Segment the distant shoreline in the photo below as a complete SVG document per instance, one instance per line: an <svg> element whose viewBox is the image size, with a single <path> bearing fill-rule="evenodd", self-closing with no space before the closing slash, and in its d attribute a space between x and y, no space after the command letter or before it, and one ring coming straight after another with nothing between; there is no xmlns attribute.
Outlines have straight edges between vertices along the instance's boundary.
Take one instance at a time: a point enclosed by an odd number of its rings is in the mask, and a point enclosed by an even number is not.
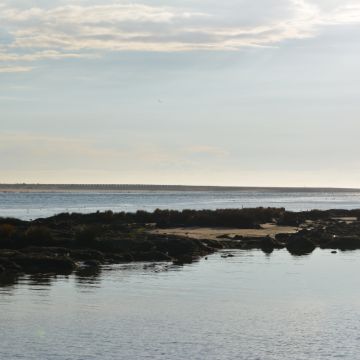
<svg viewBox="0 0 360 360"><path fill-rule="evenodd" d="M337 188L327 187L321 188L315 187L264 187L218 186L203 186L181 185L160 185L138 184L30 184L22 183L20 184L0 184L0 192L92 192L96 191L101 192L112 192L135 191L217 191L254 191L295 192L358 192L360 189L354 188Z"/></svg>

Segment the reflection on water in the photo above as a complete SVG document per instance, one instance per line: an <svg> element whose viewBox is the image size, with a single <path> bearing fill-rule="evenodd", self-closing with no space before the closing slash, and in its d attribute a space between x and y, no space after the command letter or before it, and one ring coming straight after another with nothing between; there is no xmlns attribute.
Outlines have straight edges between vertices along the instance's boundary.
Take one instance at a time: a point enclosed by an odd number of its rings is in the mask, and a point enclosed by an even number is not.
<svg viewBox="0 0 360 360"><path fill-rule="evenodd" d="M308 359L357 359L360 323L360 281L356 275L360 264L360 251L334 253L318 249L306 256L293 256L283 249L266 255L260 251L231 251L232 257L221 258L222 253L216 253L193 264L178 266L168 263L139 263L104 266L101 270L89 273L82 270L68 276L43 275L37 276L2 277L0 289L0 340L0 359L106 359Z"/></svg>

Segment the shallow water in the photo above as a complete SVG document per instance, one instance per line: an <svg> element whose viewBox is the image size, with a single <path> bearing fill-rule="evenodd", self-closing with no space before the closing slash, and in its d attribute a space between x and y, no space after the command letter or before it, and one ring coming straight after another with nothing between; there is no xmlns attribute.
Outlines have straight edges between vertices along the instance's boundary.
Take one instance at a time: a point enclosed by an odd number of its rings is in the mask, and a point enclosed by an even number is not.
<svg viewBox="0 0 360 360"><path fill-rule="evenodd" d="M103 268L99 274L88 277L77 275L65 276L19 277L16 282L3 282L0 288L0 359L50 360L117 359L287 359L355 359L359 357L360 329L360 281L357 275L360 263L360 251L333 254L324 250L317 250L308 256L294 257L283 249L266 255L260 251L234 251L235 257L223 259L218 252L196 263L181 267L165 263L154 265L141 263Z"/></svg>
<svg viewBox="0 0 360 360"><path fill-rule="evenodd" d="M338 208L347 209L360 208L360 192L352 191L294 191L281 190L249 190L227 191L124 191L110 193L102 192L84 192L46 193L42 192L34 193L0 192L0 216L10 216L25 219L31 219L50 216L62 212L80 212L84 213L107 210L120 211L134 211L141 209L152 211L157 208L182 209L205 209L228 208L255 207L261 206L284 207L289 210L302 210Z"/></svg>

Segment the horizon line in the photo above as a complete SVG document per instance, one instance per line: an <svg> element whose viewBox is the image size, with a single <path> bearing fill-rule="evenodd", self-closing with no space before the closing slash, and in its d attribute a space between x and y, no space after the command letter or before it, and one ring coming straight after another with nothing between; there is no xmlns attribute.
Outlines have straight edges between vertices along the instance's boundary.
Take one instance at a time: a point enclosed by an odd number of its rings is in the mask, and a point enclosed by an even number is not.
<svg viewBox="0 0 360 360"><path fill-rule="evenodd" d="M195 185L173 184L143 184L139 183L135 184L109 183L32 183L20 182L18 183L0 183L0 188L12 189L25 189L29 190L32 188L41 188L45 189L47 187L53 191L55 187L64 188L79 188L77 190L82 187L87 189L93 188L99 190L99 188L104 188L104 190L117 190L121 187L129 189L131 188L136 189L156 188L158 190L162 190L163 188L170 189L202 189L224 190L228 189L237 190L255 189L272 190L279 190L283 189L290 190L322 190L353 191L360 191L360 188L348 187L331 187L326 186L324 187L314 186L316 187L308 186L259 186L237 185Z"/></svg>

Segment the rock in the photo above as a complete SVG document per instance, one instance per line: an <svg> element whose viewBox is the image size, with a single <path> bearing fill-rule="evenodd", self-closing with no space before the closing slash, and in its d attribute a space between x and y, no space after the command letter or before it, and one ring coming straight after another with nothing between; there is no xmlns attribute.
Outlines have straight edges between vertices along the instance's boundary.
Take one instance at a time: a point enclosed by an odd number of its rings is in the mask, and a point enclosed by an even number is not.
<svg viewBox="0 0 360 360"><path fill-rule="evenodd" d="M230 253L224 253L226 254L222 254L221 257L224 258L234 257L234 255Z"/></svg>
<svg viewBox="0 0 360 360"><path fill-rule="evenodd" d="M218 236L215 238L222 239L231 239L230 235L228 234L223 234Z"/></svg>
<svg viewBox="0 0 360 360"><path fill-rule="evenodd" d="M275 245L275 241L272 238L268 237L264 237L266 238L262 238L260 242L260 246L261 250L265 253L269 253L273 252L274 249L276 244Z"/></svg>
<svg viewBox="0 0 360 360"><path fill-rule="evenodd" d="M337 254L337 252L338 251L334 250L330 252L333 254Z"/></svg>
<svg viewBox="0 0 360 360"><path fill-rule="evenodd" d="M57 255L63 256L68 254L69 253L69 249L63 247L41 246L30 246L21 249L21 253L29 253L33 254L37 253L42 254L46 254L49 256L59 256Z"/></svg>
<svg viewBox="0 0 360 360"><path fill-rule="evenodd" d="M107 254L107 259L111 261L109 262L115 263L130 262L134 261L134 258L132 254L126 253L124 254Z"/></svg>
<svg viewBox="0 0 360 360"><path fill-rule="evenodd" d="M228 240L222 240L220 241L216 240L202 239L201 242L209 249L211 249L211 252L214 252L214 249L219 249L223 248L226 243L227 245Z"/></svg>
<svg viewBox="0 0 360 360"><path fill-rule="evenodd" d="M190 264L196 259L193 256L189 255L183 255L173 260L173 264L175 265L179 265Z"/></svg>
<svg viewBox="0 0 360 360"><path fill-rule="evenodd" d="M19 255L20 253L19 251L10 249L1 249L0 252L0 258L10 258L16 255Z"/></svg>
<svg viewBox="0 0 360 360"><path fill-rule="evenodd" d="M84 265L88 267L98 267L102 264L97 260L86 260L85 262L84 260Z"/></svg>
<svg viewBox="0 0 360 360"><path fill-rule="evenodd" d="M161 237L153 238L152 240L157 250L174 258L178 258L185 255L189 255L193 256L194 254L203 252L208 254L208 248L201 241L184 237L174 236L167 236L165 237Z"/></svg>
<svg viewBox="0 0 360 360"><path fill-rule="evenodd" d="M287 241L292 235L293 234L285 233L279 233L275 235L275 239L279 242L283 243L287 242Z"/></svg>
<svg viewBox="0 0 360 360"><path fill-rule="evenodd" d="M0 258L0 266L7 272L19 272L23 269L22 268L9 258Z"/></svg>
<svg viewBox="0 0 360 360"><path fill-rule="evenodd" d="M287 250L293 255L305 255L311 253L316 247L313 242L312 242L305 237L299 236L293 236L287 241L286 246Z"/></svg>
<svg viewBox="0 0 360 360"><path fill-rule="evenodd" d="M154 251L142 252L134 253L133 256L135 261L170 261L173 259L172 258L165 254L159 251L153 250Z"/></svg>
<svg viewBox="0 0 360 360"><path fill-rule="evenodd" d="M70 257L73 259L78 261L95 260L102 262L106 259L103 253L99 251L91 249L71 249L70 251L69 249Z"/></svg>
<svg viewBox="0 0 360 360"><path fill-rule="evenodd" d="M99 267L94 267L86 266L84 267L80 267L76 269L76 276L79 277L83 277L87 278L91 277L92 278L96 277L100 274L101 270L101 268Z"/></svg>
<svg viewBox="0 0 360 360"><path fill-rule="evenodd" d="M24 254L15 256L12 260L18 265L26 272L31 273L45 273L52 272L62 274L68 274L72 272L76 267L76 263L69 258L64 256L57 257L53 256L53 257L45 255L39 254Z"/></svg>
<svg viewBox="0 0 360 360"><path fill-rule="evenodd" d="M276 248L283 248L284 244L268 236L266 237L249 237L243 238L241 249L260 249L266 253L270 253Z"/></svg>
<svg viewBox="0 0 360 360"><path fill-rule="evenodd" d="M338 249L343 251L348 250L353 250L360 249L360 237L358 236L339 236L335 237L325 245L324 244L323 248Z"/></svg>

